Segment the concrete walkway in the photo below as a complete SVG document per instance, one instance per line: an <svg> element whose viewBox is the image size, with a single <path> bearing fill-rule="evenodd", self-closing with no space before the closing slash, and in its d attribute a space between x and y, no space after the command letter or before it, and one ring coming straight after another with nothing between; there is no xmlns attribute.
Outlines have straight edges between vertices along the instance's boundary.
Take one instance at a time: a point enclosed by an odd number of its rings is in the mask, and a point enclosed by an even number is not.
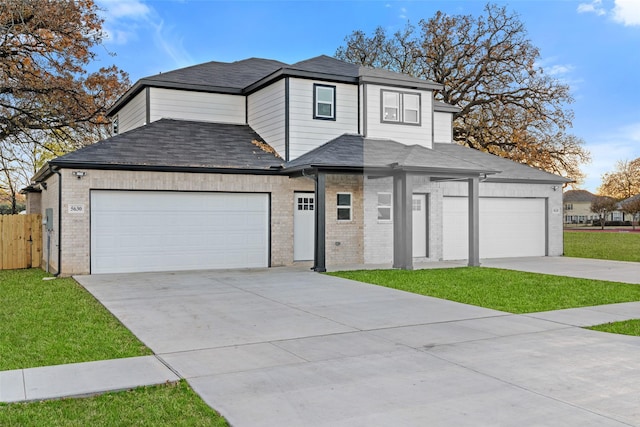
<svg viewBox="0 0 640 427"><path fill-rule="evenodd" d="M640 302L518 315L436 299L299 270L274 268L269 270L188 272L90 276L76 278L158 355L150 357L0 372L0 401L18 401L87 394L186 378L196 392L235 426L302 425L306 426L449 425L640 426L640 338L584 330L580 326L640 317ZM547 270L543 263L557 261L550 258L521 260L523 267ZM142 363L150 373L147 379L133 376L142 369L134 363Z"/></svg>
<svg viewBox="0 0 640 427"><path fill-rule="evenodd" d="M178 376L154 356L139 357L60 365L5 371L0 371L0 402L21 402L60 398L64 397L92 395L109 391L124 390L139 386L160 384L179 380Z"/></svg>

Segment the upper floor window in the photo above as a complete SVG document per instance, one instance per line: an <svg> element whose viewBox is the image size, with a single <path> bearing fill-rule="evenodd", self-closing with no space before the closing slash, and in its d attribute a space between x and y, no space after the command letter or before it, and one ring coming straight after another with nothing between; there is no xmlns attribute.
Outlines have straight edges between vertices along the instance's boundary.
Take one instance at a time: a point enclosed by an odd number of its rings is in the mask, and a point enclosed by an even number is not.
<svg viewBox="0 0 640 427"><path fill-rule="evenodd" d="M382 90L381 95L382 104L381 111L381 118L383 122L419 125L421 116L420 109L420 93L413 93Z"/></svg>
<svg viewBox="0 0 640 427"><path fill-rule="evenodd" d="M335 120L335 111L336 87L327 85L314 84L314 119Z"/></svg>
<svg viewBox="0 0 640 427"><path fill-rule="evenodd" d="M565 210L573 210L573 206L572 203L566 203L565 206Z"/></svg>
<svg viewBox="0 0 640 427"><path fill-rule="evenodd" d="M116 115L113 120L112 123L112 131L113 135L117 135L119 132L119 119L118 115Z"/></svg>

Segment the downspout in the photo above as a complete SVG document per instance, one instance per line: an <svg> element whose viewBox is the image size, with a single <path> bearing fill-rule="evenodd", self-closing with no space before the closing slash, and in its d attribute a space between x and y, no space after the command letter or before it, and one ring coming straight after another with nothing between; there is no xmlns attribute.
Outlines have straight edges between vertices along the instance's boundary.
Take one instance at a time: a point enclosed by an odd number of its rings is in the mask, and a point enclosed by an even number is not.
<svg viewBox="0 0 640 427"><path fill-rule="evenodd" d="M58 266L57 271L54 275L54 277L59 277L61 270L61 233L62 217L61 219L62 211L62 176L58 168L54 168L49 165L50 171L58 175L58 233Z"/></svg>

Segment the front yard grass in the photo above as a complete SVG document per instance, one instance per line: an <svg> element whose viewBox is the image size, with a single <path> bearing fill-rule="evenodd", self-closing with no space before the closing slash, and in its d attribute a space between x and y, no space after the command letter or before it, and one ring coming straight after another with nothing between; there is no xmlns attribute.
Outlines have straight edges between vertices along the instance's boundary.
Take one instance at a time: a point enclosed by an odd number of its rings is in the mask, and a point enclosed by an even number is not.
<svg viewBox="0 0 640 427"><path fill-rule="evenodd" d="M633 301L640 301L640 285L574 278L481 267L463 267L446 269L430 269L409 271L399 270L365 270L328 273L335 276L383 286L415 293L518 314Z"/></svg>
<svg viewBox="0 0 640 427"><path fill-rule="evenodd" d="M640 262L640 233L622 233L606 232L584 231L564 231L564 254L569 257L590 258L611 260Z"/></svg>
<svg viewBox="0 0 640 427"><path fill-rule="evenodd" d="M228 426L225 419L204 403L191 389L184 380L177 383L146 387L142 387L127 391L104 394L87 398L54 400L26 403L0 404L0 426L46 426L53 427L62 426L66 427L73 426L170 426L184 425L193 426Z"/></svg>
<svg viewBox="0 0 640 427"><path fill-rule="evenodd" d="M42 280L47 274L38 269L0 271L0 370L6 370L69 363L148 355L153 353L72 278ZM227 426L226 420L212 409L183 381L104 394L86 398L74 398L24 403L0 404L0 426L158 426L162 425Z"/></svg>
<svg viewBox="0 0 640 427"><path fill-rule="evenodd" d="M635 336L640 336L640 319L634 319L632 320L615 322L589 327L587 329L618 334L621 334Z"/></svg>
<svg viewBox="0 0 640 427"><path fill-rule="evenodd" d="M0 370L6 370L146 355L153 354L142 343L72 278L59 278L52 280L42 280L49 275L39 269L0 271Z"/></svg>

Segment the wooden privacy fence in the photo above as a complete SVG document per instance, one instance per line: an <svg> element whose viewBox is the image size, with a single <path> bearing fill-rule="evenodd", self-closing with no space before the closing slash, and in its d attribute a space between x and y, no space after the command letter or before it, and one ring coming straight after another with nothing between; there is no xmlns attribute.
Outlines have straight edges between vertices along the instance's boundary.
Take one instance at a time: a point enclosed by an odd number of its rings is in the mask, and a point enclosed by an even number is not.
<svg viewBox="0 0 640 427"><path fill-rule="evenodd" d="M40 267L42 256L42 216L38 214L31 214L29 215L0 215L0 270L29 268L34 267Z"/></svg>

